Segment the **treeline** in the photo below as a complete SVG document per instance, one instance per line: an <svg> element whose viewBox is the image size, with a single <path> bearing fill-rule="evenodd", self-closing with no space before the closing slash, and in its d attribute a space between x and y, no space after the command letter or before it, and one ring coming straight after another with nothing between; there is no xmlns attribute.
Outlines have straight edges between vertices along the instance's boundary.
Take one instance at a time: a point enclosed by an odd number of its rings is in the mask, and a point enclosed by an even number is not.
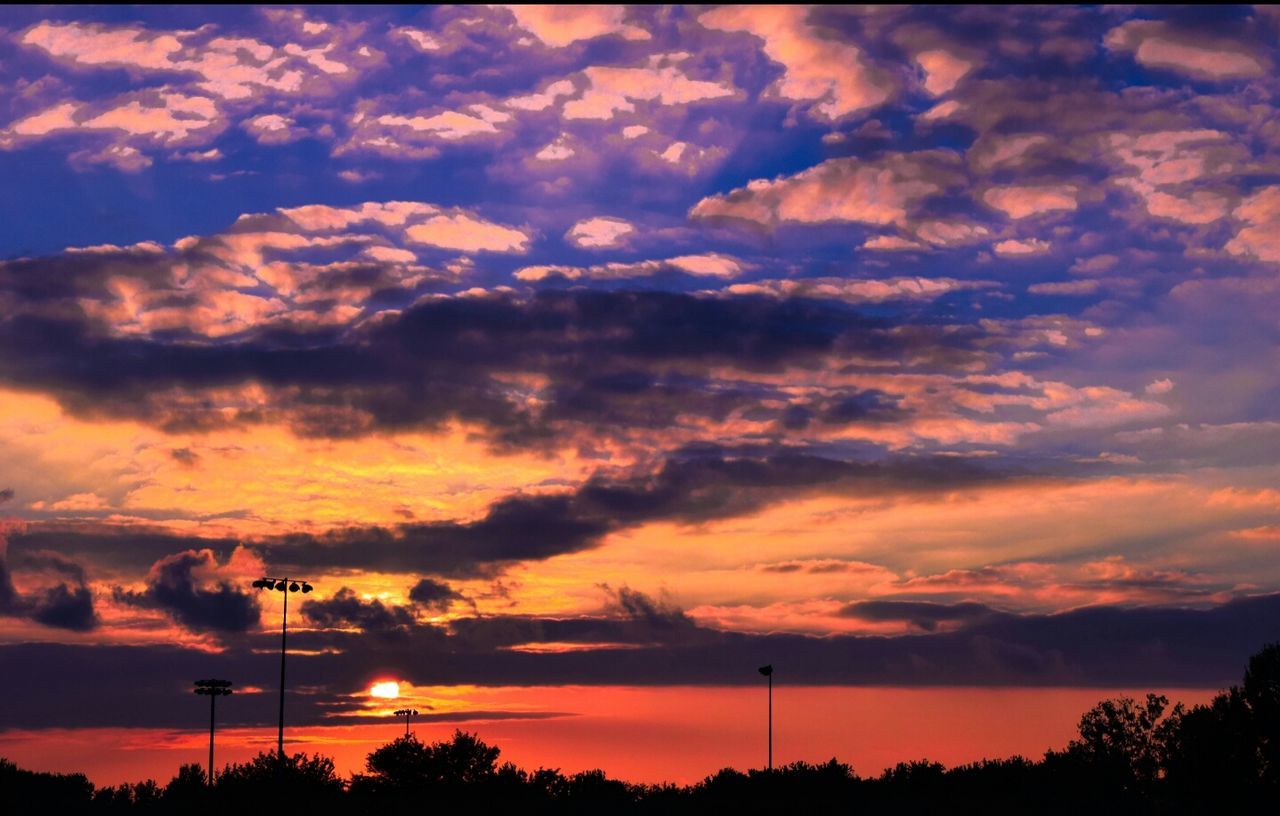
<svg viewBox="0 0 1280 816"><path fill-rule="evenodd" d="M319 813L391 814L430 813L445 808L464 808L471 813L568 814L657 814L1044 813L1121 812L1138 814L1237 813L1272 807L1280 800L1280 644L1271 644L1250 659L1242 684L1220 693L1207 705L1169 707L1166 698L1151 694L1141 701L1125 698L1103 701L1082 716L1077 737L1062 751L1049 751L1039 762L1020 757L984 761L949 769L929 761L904 762L876 777L861 777L836 758L821 764L798 762L769 771L725 769L694 785L637 785L611 779L599 770L568 775L546 768L530 772L499 761L500 749L458 730L449 741L426 744L404 736L368 754L365 772L344 780L336 774L332 760L323 756L261 754L248 763L227 766L212 789L207 787L202 766L186 764L166 786L150 781L96 789L85 776L30 772L0 759L0 814L249 814L288 811Z"/></svg>

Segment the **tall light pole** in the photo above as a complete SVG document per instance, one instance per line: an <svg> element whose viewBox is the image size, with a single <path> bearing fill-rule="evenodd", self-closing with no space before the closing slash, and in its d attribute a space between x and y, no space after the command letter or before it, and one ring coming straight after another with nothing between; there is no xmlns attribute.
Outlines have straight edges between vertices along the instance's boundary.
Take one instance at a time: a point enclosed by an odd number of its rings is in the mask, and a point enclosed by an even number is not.
<svg viewBox="0 0 1280 816"><path fill-rule="evenodd" d="M410 735L410 718L419 713L416 709L401 709L394 712L394 716L405 716L405 736L407 739Z"/></svg>
<svg viewBox="0 0 1280 816"><path fill-rule="evenodd" d="M772 678L773 668L771 664L759 668L758 671L768 678L768 769L772 770Z"/></svg>
<svg viewBox="0 0 1280 816"><path fill-rule="evenodd" d="M301 591L305 594L313 590L312 586L308 583L299 579L292 579L287 578L264 578L253 582L252 587L261 590L275 590L284 594L284 602L282 616L281 662L279 708L278 741L278 756L282 762L285 756L283 746L285 679L285 667L287 636L287 601L289 593Z"/></svg>
<svg viewBox="0 0 1280 816"><path fill-rule="evenodd" d="M209 696L210 700L210 729L208 779L208 783L211 788L214 783L214 740L215 718L215 704L218 696L224 696L232 694L231 681L212 679L194 681L194 694Z"/></svg>

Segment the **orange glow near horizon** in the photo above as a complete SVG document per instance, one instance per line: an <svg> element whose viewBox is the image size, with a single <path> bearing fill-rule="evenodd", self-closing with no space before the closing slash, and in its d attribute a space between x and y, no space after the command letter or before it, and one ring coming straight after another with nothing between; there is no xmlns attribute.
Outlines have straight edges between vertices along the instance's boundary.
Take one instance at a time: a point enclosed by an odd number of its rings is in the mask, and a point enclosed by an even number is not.
<svg viewBox="0 0 1280 816"><path fill-rule="evenodd" d="M414 720L414 732L424 742L448 739L457 727L501 748L501 759L527 769L550 767L569 773L597 768L626 781L694 783L725 766L746 769L763 765L766 745L765 689L750 687L563 687L433 688L414 689L435 699L450 696L466 697L472 709L543 712L544 718L467 719L464 711L446 713L446 721ZM870 777L901 761L925 758L951 767L981 759L1019 755L1038 759L1046 749L1062 749L1075 734L1080 715L1101 700L1121 696L1141 697L1149 689L1011 688L774 687L774 763L837 759ZM29 769L85 773L98 785L117 784L150 775L163 785L183 763L202 763L208 732L194 727L190 732L154 729L59 729L0 733L0 754ZM329 754L343 776L363 770L366 754L402 734L402 722L388 715L387 723L287 729L287 751ZM242 762L275 746L275 728L227 728L218 730L218 763ZM1172 702L1203 703L1217 691L1206 689L1160 689Z"/></svg>

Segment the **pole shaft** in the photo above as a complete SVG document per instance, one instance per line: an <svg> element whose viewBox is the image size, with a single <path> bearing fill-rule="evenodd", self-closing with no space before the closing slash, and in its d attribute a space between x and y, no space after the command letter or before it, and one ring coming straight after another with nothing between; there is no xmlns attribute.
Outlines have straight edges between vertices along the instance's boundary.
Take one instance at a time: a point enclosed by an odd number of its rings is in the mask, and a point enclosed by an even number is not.
<svg viewBox="0 0 1280 816"><path fill-rule="evenodd" d="M208 783L211 788L214 784L214 738L215 716L215 708L216 694L210 694L210 702L211 706L210 713L210 731L209 754L208 777Z"/></svg>
<svg viewBox="0 0 1280 816"><path fill-rule="evenodd" d="M285 755L283 745L284 721L285 679L285 666L287 635L287 601L289 593L288 588L288 578L284 582L285 588L284 593L284 603L282 617L281 664L280 677L279 716L278 729L278 750L279 758L283 761Z"/></svg>
<svg viewBox="0 0 1280 816"><path fill-rule="evenodd" d="M772 673L768 678L768 768L772 771Z"/></svg>

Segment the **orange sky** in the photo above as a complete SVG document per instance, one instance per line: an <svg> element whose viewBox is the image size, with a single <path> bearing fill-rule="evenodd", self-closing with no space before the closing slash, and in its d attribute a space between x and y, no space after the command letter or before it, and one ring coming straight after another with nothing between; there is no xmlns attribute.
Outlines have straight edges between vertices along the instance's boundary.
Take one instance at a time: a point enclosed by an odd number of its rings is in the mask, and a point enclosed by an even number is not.
<svg viewBox="0 0 1280 816"><path fill-rule="evenodd" d="M409 693L390 708L465 699L470 705L571 709L572 715L543 720L487 720L413 724L413 732L424 741L447 739L457 727L503 748L500 761L511 761L524 768L556 767L566 773L603 767L614 777L639 782L695 782L723 767L763 767L766 745L764 688L719 687L567 687L424 689ZM950 766L985 758L1021 755L1038 759L1049 748L1061 749L1073 737L1080 714L1104 698L1142 695L1151 689L1035 689L787 687L779 682L774 689L774 764L801 760L819 763L835 756L866 776L902 761L925 758ZM0 753L28 768L58 771L85 771L98 784L130 783L150 774L163 784L181 763L205 761L208 732L143 729L74 729L45 732L13 732L0 736ZM362 770L365 754L402 733L403 720L388 716L387 724L291 729L289 750L320 751L335 758L340 774ZM275 745L275 729L228 728L218 732L217 763L243 761ZM1214 690L1168 689L1156 691L1187 705L1208 701ZM121 746L119 751L101 752L104 742Z"/></svg>

